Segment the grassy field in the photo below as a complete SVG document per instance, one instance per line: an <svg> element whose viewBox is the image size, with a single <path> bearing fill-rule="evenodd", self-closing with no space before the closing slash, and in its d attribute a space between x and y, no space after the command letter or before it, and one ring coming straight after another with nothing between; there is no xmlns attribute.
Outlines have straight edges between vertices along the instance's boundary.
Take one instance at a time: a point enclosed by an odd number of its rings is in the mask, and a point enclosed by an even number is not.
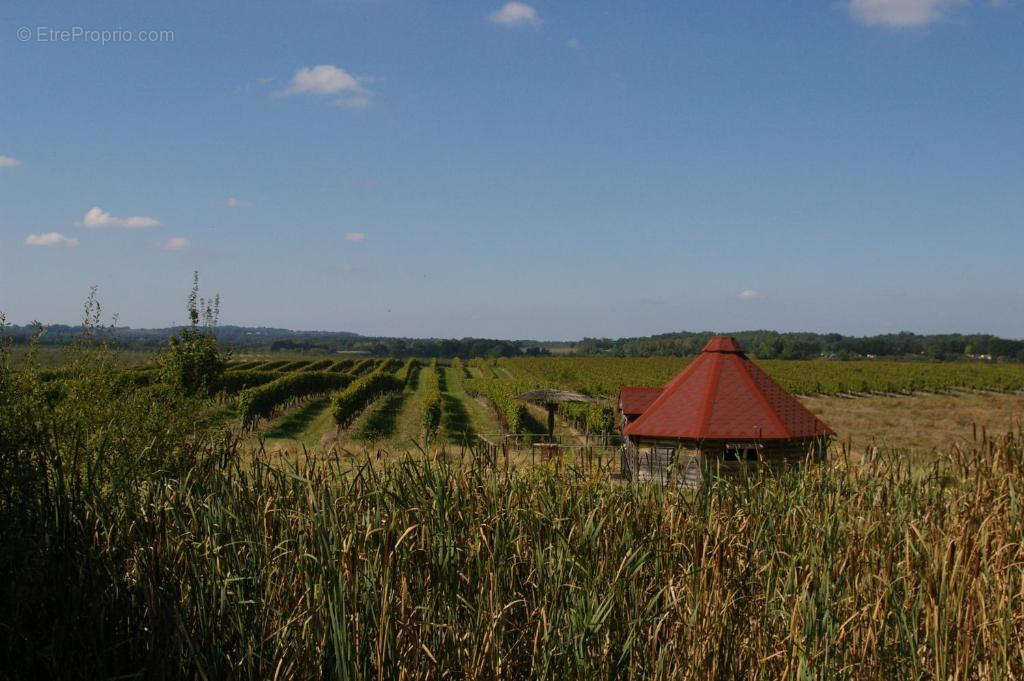
<svg viewBox="0 0 1024 681"><path fill-rule="evenodd" d="M959 392L951 394L919 394L912 396L876 396L849 398L829 396L800 398L807 407L836 430L839 442L851 442L854 452L862 454L873 447L905 451L917 461L929 461L951 446L970 446L985 433L996 435L1019 431L1024 420L1024 394L1011 394Z"/></svg>
<svg viewBox="0 0 1024 681"><path fill-rule="evenodd" d="M432 678L1012 679L1024 676L1024 503L1023 396L956 389L901 395L824 395L803 398L856 452L778 476L713 481L697 490L624 483L594 472L529 464L521 455L506 469L450 444L446 433L497 431L497 406L466 392L466 374L455 364L439 368L442 409L437 449L400 451L422 440L426 382L416 373L367 404L335 443L320 443L335 432L331 394L287 392L252 432L239 431L234 396L189 394L156 376L142 381L103 349L84 351L62 374L18 368L0 350L0 557L0 678ZM477 364L469 372L506 386L531 381L509 365ZM339 455L330 444L390 452L386 457ZM377 371L405 375L403 362L374 363L363 377Z"/></svg>

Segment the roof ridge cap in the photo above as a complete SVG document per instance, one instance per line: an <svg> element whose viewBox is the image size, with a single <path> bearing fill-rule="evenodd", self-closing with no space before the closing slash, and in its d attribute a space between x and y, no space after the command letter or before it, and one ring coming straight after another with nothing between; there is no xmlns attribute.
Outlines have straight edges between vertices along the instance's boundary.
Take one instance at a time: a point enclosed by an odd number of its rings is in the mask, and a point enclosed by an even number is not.
<svg viewBox="0 0 1024 681"><path fill-rule="evenodd" d="M717 394L719 381L723 362L722 353L718 353L718 355L712 359L713 363L704 396L700 421L697 433L698 439L703 439L707 434L713 410L714 398Z"/></svg>

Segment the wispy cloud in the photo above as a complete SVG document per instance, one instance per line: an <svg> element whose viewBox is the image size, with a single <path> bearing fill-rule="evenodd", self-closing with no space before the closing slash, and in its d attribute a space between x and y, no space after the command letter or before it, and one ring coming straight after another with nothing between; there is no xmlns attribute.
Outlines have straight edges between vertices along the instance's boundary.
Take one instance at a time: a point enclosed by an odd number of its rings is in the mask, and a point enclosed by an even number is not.
<svg viewBox="0 0 1024 681"><path fill-rule="evenodd" d="M31 246L56 247L74 248L78 246L80 242L77 238L69 237L56 232L50 232L39 234L29 234L24 241L25 244Z"/></svg>
<svg viewBox="0 0 1024 681"><path fill-rule="evenodd" d="M344 236L344 240L352 242L363 242L366 238L366 234L363 232L347 232Z"/></svg>
<svg viewBox="0 0 1024 681"><path fill-rule="evenodd" d="M737 299L744 301L749 301L760 300L764 298L763 294L753 289L743 289L737 296Z"/></svg>
<svg viewBox="0 0 1024 681"><path fill-rule="evenodd" d="M489 15L489 20L493 23L509 27L513 27L530 26L535 28L539 27L541 22L537 11L531 6L525 3L513 0L505 4L500 8Z"/></svg>
<svg viewBox="0 0 1024 681"><path fill-rule="evenodd" d="M185 251L191 248L191 243L187 238L179 237L174 237L162 242L160 245L161 250L165 251L176 252Z"/></svg>
<svg viewBox="0 0 1024 681"><path fill-rule="evenodd" d="M237 197L229 196L224 201L224 205L231 209L235 209L248 206L249 203Z"/></svg>
<svg viewBox="0 0 1024 681"><path fill-rule="evenodd" d="M22 163L16 158L4 155L0 155L0 168L9 167L14 167L18 166Z"/></svg>
<svg viewBox="0 0 1024 681"><path fill-rule="evenodd" d="M77 226L94 229L107 228L144 229L160 226L160 222L156 218L144 216L116 217L100 208L94 206L86 212L81 222L75 222Z"/></svg>
<svg viewBox="0 0 1024 681"><path fill-rule="evenodd" d="M370 79L354 76L342 68L332 65L317 65L312 67L302 67L296 71L286 89L277 94L284 96L303 95L328 96L338 96L334 103L347 108L364 108L370 104L370 94L364 84Z"/></svg>
<svg viewBox="0 0 1024 681"><path fill-rule="evenodd" d="M856 20L868 26L884 26L894 28L909 28L920 27L942 19L946 10L956 5L964 4L967 0L849 0L849 11Z"/></svg>

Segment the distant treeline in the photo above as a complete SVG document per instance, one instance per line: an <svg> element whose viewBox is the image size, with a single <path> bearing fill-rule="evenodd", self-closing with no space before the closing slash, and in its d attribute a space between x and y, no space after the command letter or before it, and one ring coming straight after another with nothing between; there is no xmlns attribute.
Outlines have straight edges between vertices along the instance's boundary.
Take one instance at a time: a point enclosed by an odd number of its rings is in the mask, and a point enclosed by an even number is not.
<svg viewBox="0 0 1024 681"><path fill-rule="evenodd" d="M441 358L462 357L514 357L526 355L543 355L549 352L538 341L514 341L470 338L456 339L359 338L340 341L281 339L273 342L270 346L271 351L331 351L366 352L373 355L392 357L437 357Z"/></svg>
<svg viewBox="0 0 1024 681"><path fill-rule="evenodd" d="M586 338L578 342L562 342L468 338L459 339L370 337L347 332L299 331L269 327L220 326L215 331L219 341L242 351L280 351L317 353L360 352L377 356L400 357L513 357L527 355L545 355L553 352L583 355L640 356L690 356L698 354L713 332L677 332L644 337L612 339ZM975 359L1024 361L1024 340L1011 340L985 334L964 335L960 334L924 335L907 332L863 337L845 336L840 334L796 333L757 330L731 333L750 355L765 359L808 359L818 357L853 359L876 357L944 360ZM156 349L181 328L141 329L119 327L106 330L114 342L133 349ZM67 344L81 334L81 326L51 325L41 340L45 344ZM15 343L27 343L37 331L33 326L7 326L5 335L13 336Z"/></svg>
<svg viewBox="0 0 1024 681"><path fill-rule="evenodd" d="M237 348L252 349L266 349L279 340L293 340L297 342L308 342L324 349L335 349L337 344L363 338L356 334L347 332L299 331L269 327L218 326L215 331L218 340ZM160 347L166 343L169 337L186 328L181 326L148 329L125 327L108 327L100 331L111 339L127 347L140 349ZM82 327L78 325L46 324L46 333L41 339L41 343L58 345L70 343L82 335ZM4 335L12 336L15 343L26 343L36 334L38 327L31 325L20 326L8 325Z"/></svg>
<svg viewBox="0 0 1024 681"><path fill-rule="evenodd" d="M872 357L954 360L969 358L1024 361L1024 341L1003 339L992 335L964 335L960 334L922 335L907 332L861 337L845 336L840 334L792 333L758 330L731 333L748 353L764 359L808 359L818 357L853 359ZM689 356L697 354L713 334L709 332L677 332L646 337L611 339L587 338L575 345L575 353L586 355L638 356L664 355Z"/></svg>
<svg viewBox="0 0 1024 681"><path fill-rule="evenodd" d="M430 339L371 337L347 332L301 331L267 327L218 326L215 331L218 341L244 351L278 351L323 353L346 352L361 352L379 356L398 357L509 357L547 354L548 350L538 341L467 338L457 339ZM182 327L172 327L152 329L136 329L128 327L115 327L102 330L110 340L126 348L139 349L155 349L166 344L168 338L179 331ZM72 342L82 334L81 326L49 325L39 342L48 345L64 345ZM15 344L27 344L37 332L37 326L7 326L4 335L13 337Z"/></svg>

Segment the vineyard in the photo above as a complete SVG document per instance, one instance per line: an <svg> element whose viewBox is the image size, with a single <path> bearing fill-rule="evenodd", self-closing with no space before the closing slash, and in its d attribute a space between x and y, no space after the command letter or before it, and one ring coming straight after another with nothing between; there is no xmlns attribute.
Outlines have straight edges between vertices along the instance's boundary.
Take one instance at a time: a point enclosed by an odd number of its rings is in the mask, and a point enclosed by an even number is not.
<svg viewBox="0 0 1024 681"><path fill-rule="evenodd" d="M916 392L947 392L953 390L979 390L1009 392L1024 390L1024 364L1014 363L998 364L978 362L899 362L893 361L761 360L756 363L786 389L798 395L871 394L910 394ZM615 396L620 385L661 386L687 365L689 359L672 357L626 358L574 358L528 358L502 359L488 369L504 368L519 380L533 386L545 385L563 387L596 396Z"/></svg>
<svg viewBox="0 0 1024 681"><path fill-rule="evenodd" d="M232 362L214 390L220 404L226 405L229 417L258 437L266 436L286 446L292 440L312 447L329 435L347 447L379 446L404 447L414 444L472 444L479 434L493 439L504 433L542 434L543 415L536 408L515 399L516 395L535 389L554 387L580 392L597 399L591 404L562 404L558 411L559 429L570 437L615 436L615 397L620 385L661 386L683 369L690 360L673 357L619 358L567 357L431 360L365 358L248 359ZM1006 363L791 360L761 360L757 364L789 391L806 397L835 395L853 397L959 394L968 391L1012 394L1024 390L1024 365ZM142 364L124 370L125 385L143 386L156 379L155 369ZM45 369L40 373L44 380L58 381L64 369Z"/></svg>
<svg viewBox="0 0 1024 681"><path fill-rule="evenodd" d="M283 447L294 441L312 447L329 437L348 448L385 445L398 448L422 444L473 444L479 435L493 439L504 434L541 434L544 416L534 407L514 399L518 394L541 388L562 388L592 396L597 401L587 404L562 404L558 411L559 430L570 438L611 437L615 435L615 397L621 385L660 386L688 365L688 359L672 357L620 358L563 357L427 360L362 357L341 359L339 358L243 359L232 362L212 390L225 425L237 424L257 438L265 436ZM954 395L969 392L1012 394L1024 391L1024 365L1011 363L790 360L760 360L757 364L789 391L806 398L836 396L860 398L920 395ZM119 380L126 386L148 386L159 378L153 365L141 364L124 369ZM58 386L67 368L48 368L39 371L40 379Z"/></svg>

